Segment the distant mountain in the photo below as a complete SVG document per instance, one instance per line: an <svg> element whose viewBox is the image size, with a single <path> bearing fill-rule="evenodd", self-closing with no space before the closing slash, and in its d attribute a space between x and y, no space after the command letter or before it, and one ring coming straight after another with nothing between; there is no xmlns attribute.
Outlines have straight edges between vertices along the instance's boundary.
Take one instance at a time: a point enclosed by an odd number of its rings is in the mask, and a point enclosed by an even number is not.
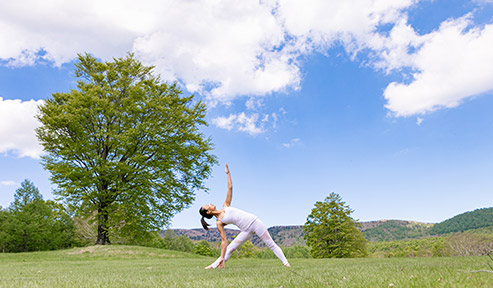
<svg viewBox="0 0 493 288"><path fill-rule="evenodd" d="M305 241L303 238L303 229L301 225L297 225L295 226L275 226L268 228L268 230L272 237L275 242L280 246L285 247L289 247L297 245L305 245Z"/></svg>
<svg viewBox="0 0 493 288"><path fill-rule="evenodd" d="M456 232L463 232L467 230L476 229L480 228L485 227L493 226L493 207L489 208L485 208L479 209L473 211L460 214L453 217L435 225L431 228L430 233L434 235L444 234Z"/></svg>
<svg viewBox="0 0 493 288"><path fill-rule="evenodd" d="M170 229L178 236L186 235L189 238L196 241L205 240L209 242L221 242L220 235L217 229L213 228L207 230L200 228L194 229ZM225 229L227 238L231 240L239 234L240 230L230 229ZM161 234L162 237L164 237L165 232L163 231Z"/></svg>
<svg viewBox="0 0 493 288"><path fill-rule="evenodd" d="M429 224L416 222L412 221L392 220L382 220L378 221L363 222L361 223L362 227L359 230L363 232L365 239L366 239L372 242L399 240L408 239L421 238L430 236L429 231L433 224Z"/></svg>
<svg viewBox="0 0 493 288"><path fill-rule="evenodd" d="M396 220L385 220L361 222L360 232L362 231L366 239L372 242L376 242L398 240L422 238L430 237L434 235L477 229L483 227L490 227L488 232L493 225L493 207L491 208L485 208L461 214L437 224L421 223L420 222ZM279 246L286 247L297 245L304 245L303 233L303 229L301 225L293 226L276 226L268 228L268 230L274 240ZM208 231L201 229L171 229L178 236L185 235L191 239L196 241L203 240L210 242L220 242L220 236L218 230L214 228ZM231 229L225 229L228 239L231 240L239 234L239 230ZM255 235L250 239L254 245L260 247L264 246L263 242Z"/></svg>

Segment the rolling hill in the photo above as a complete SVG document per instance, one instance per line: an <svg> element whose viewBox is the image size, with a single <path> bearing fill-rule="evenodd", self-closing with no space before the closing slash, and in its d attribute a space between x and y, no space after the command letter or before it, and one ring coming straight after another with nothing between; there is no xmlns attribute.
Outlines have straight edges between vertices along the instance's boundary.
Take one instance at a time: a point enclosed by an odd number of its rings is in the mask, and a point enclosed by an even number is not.
<svg viewBox="0 0 493 288"><path fill-rule="evenodd" d="M476 229L486 227L493 226L493 207L489 208L477 209L473 211L460 214L453 217L435 225L431 228L430 233L434 235L450 233L457 232L463 232L467 230Z"/></svg>

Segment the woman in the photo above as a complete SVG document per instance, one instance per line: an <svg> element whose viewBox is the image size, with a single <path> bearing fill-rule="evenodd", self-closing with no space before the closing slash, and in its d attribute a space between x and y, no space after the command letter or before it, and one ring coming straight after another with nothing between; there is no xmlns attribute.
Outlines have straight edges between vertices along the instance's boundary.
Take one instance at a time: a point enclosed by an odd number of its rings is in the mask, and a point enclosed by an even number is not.
<svg viewBox="0 0 493 288"><path fill-rule="evenodd" d="M264 224L254 215L236 208L231 207L232 193L232 180L227 163L225 171L228 176L228 191L222 209L217 210L215 205L209 204L202 206L199 211L202 216L201 221L204 229L209 230L208 225L204 218L211 219L214 215L216 218L216 225L221 237L221 256L213 263L204 269L214 269L218 267L223 268L226 262L230 257L232 252L248 240L255 232L282 262L285 266L290 267L290 265L278 245L274 242ZM228 245L226 234L224 228L228 224L235 224L241 231L235 239Z"/></svg>

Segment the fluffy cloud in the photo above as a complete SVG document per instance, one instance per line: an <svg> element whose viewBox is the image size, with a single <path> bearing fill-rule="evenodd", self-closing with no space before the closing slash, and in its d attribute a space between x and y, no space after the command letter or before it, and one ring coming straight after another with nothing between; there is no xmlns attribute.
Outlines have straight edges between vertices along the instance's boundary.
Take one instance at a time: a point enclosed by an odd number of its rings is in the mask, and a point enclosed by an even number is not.
<svg viewBox="0 0 493 288"><path fill-rule="evenodd" d="M136 25L141 22L146 23L156 14L152 13L146 19L136 4L132 5L130 1L99 1L95 0L81 1L67 1L59 0L45 1L25 0L23 1L1 1L0 6L0 42L5 44L0 46L0 58L4 59L10 66L31 65L40 60L52 62L58 66L75 58L77 53L89 52L105 59L130 51L135 38L143 29L144 24ZM134 29L130 29L133 25Z"/></svg>
<svg viewBox="0 0 493 288"><path fill-rule="evenodd" d="M462 18L445 21L437 31L421 36L421 48L413 54L412 68L416 70L411 83L390 83L383 93L387 101L386 107L398 116L408 116L430 112L443 107L455 107L468 98L493 90L493 48L493 25L486 25L481 28L472 26L470 15Z"/></svg>
<svg viewBox="0 0 493 288"><path fill-rule="evenodd" d="M268 115L264 115L264 116L259 122L259 114L255 113L247 115L243 112L238 114L231 114L227 117L219 116L221 117L214 118L211 122L218 127L225 129L230 130L234 128L240 131L245 132L251 135L256 135L264 132L264 123L268 121Z"/></svg>
<svg viewBox="0 0 493 288"><path fill-rule="evenodd" d="M269 5L262 5L257 1L212 1L205 0L201 1L177 1L166 16L161 18L158 24L160 28L135 40L133 49L137 55L148 63L157 64L158 71L168 79L177 79L183 82L189 91L207 95L212 101L227 102L239 95L263 95L289 88L297 89L300 79L299 69L296 63L297 53L285 46L285 33L273 14Z"/></svg>
<svg viewBox="0 0 493 288"><path fill-rule="evenodd" d="M39 158L42 152L42 147L39 145L36 136L33 130L41 124L33 117L37 112L38 106L42 104L42 100L35 101L33 100L23 102L19 100L4 100L0 96L0 153L12 152L19 157L31 157L37 159Z"/></svg>
<svg viewBox="0 0 493 288"><path fill-rule="evenodd" d="M410 7L416 0L375 0L371 1L365 0L332 1L318 0L296 1L298 0L280 0L279 3L278 15L283 21L286 31L290 34L301 39L306 44L299 46L311 49L306 45L311 45L315 48L320 48L323 52L330 46L340 42L345 43L347 50L353 52L358 46L358 42L366 42L367 38L377 30L378 26L396 22L403 17L403 10Z"/></svg>

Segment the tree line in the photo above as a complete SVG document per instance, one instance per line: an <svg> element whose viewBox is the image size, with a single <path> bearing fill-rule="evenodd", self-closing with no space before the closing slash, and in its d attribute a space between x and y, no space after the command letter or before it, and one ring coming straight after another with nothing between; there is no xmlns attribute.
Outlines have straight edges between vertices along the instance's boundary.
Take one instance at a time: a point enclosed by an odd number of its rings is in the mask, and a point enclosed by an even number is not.
<svg viewBox="0 0 493 288"><path fill-rule="evenodd" d="M282 248L287 258L364 257L432 257L485 255L493 250L493 227L473 230L436 237L395 241L369 242L363 241L354 230L358 225L350 216L351 211L339 195L332 193L322 202L317 202L304 226L306 242L316 245L298 245ZM70 216L62 205L50 200L45 201L35 184L26 179L16 191L13 201L7 209L0 209L0 252L24 252L63 249L71 247L92 245L97 234L97 222L94 217L84 218ZM179 251L206 256L218 257L221 249L217 243L204 240L193 241L185 235L178 236L171 230L166 230L163 235L156 232L148 232L137 238L114 234L114 244L125 244L145 246ZM271 250L254 246L249 240L233 254L232 258L276 258ZM310 234L310 229L314 229L315 222L320 229L314 234Z"/></svg>

